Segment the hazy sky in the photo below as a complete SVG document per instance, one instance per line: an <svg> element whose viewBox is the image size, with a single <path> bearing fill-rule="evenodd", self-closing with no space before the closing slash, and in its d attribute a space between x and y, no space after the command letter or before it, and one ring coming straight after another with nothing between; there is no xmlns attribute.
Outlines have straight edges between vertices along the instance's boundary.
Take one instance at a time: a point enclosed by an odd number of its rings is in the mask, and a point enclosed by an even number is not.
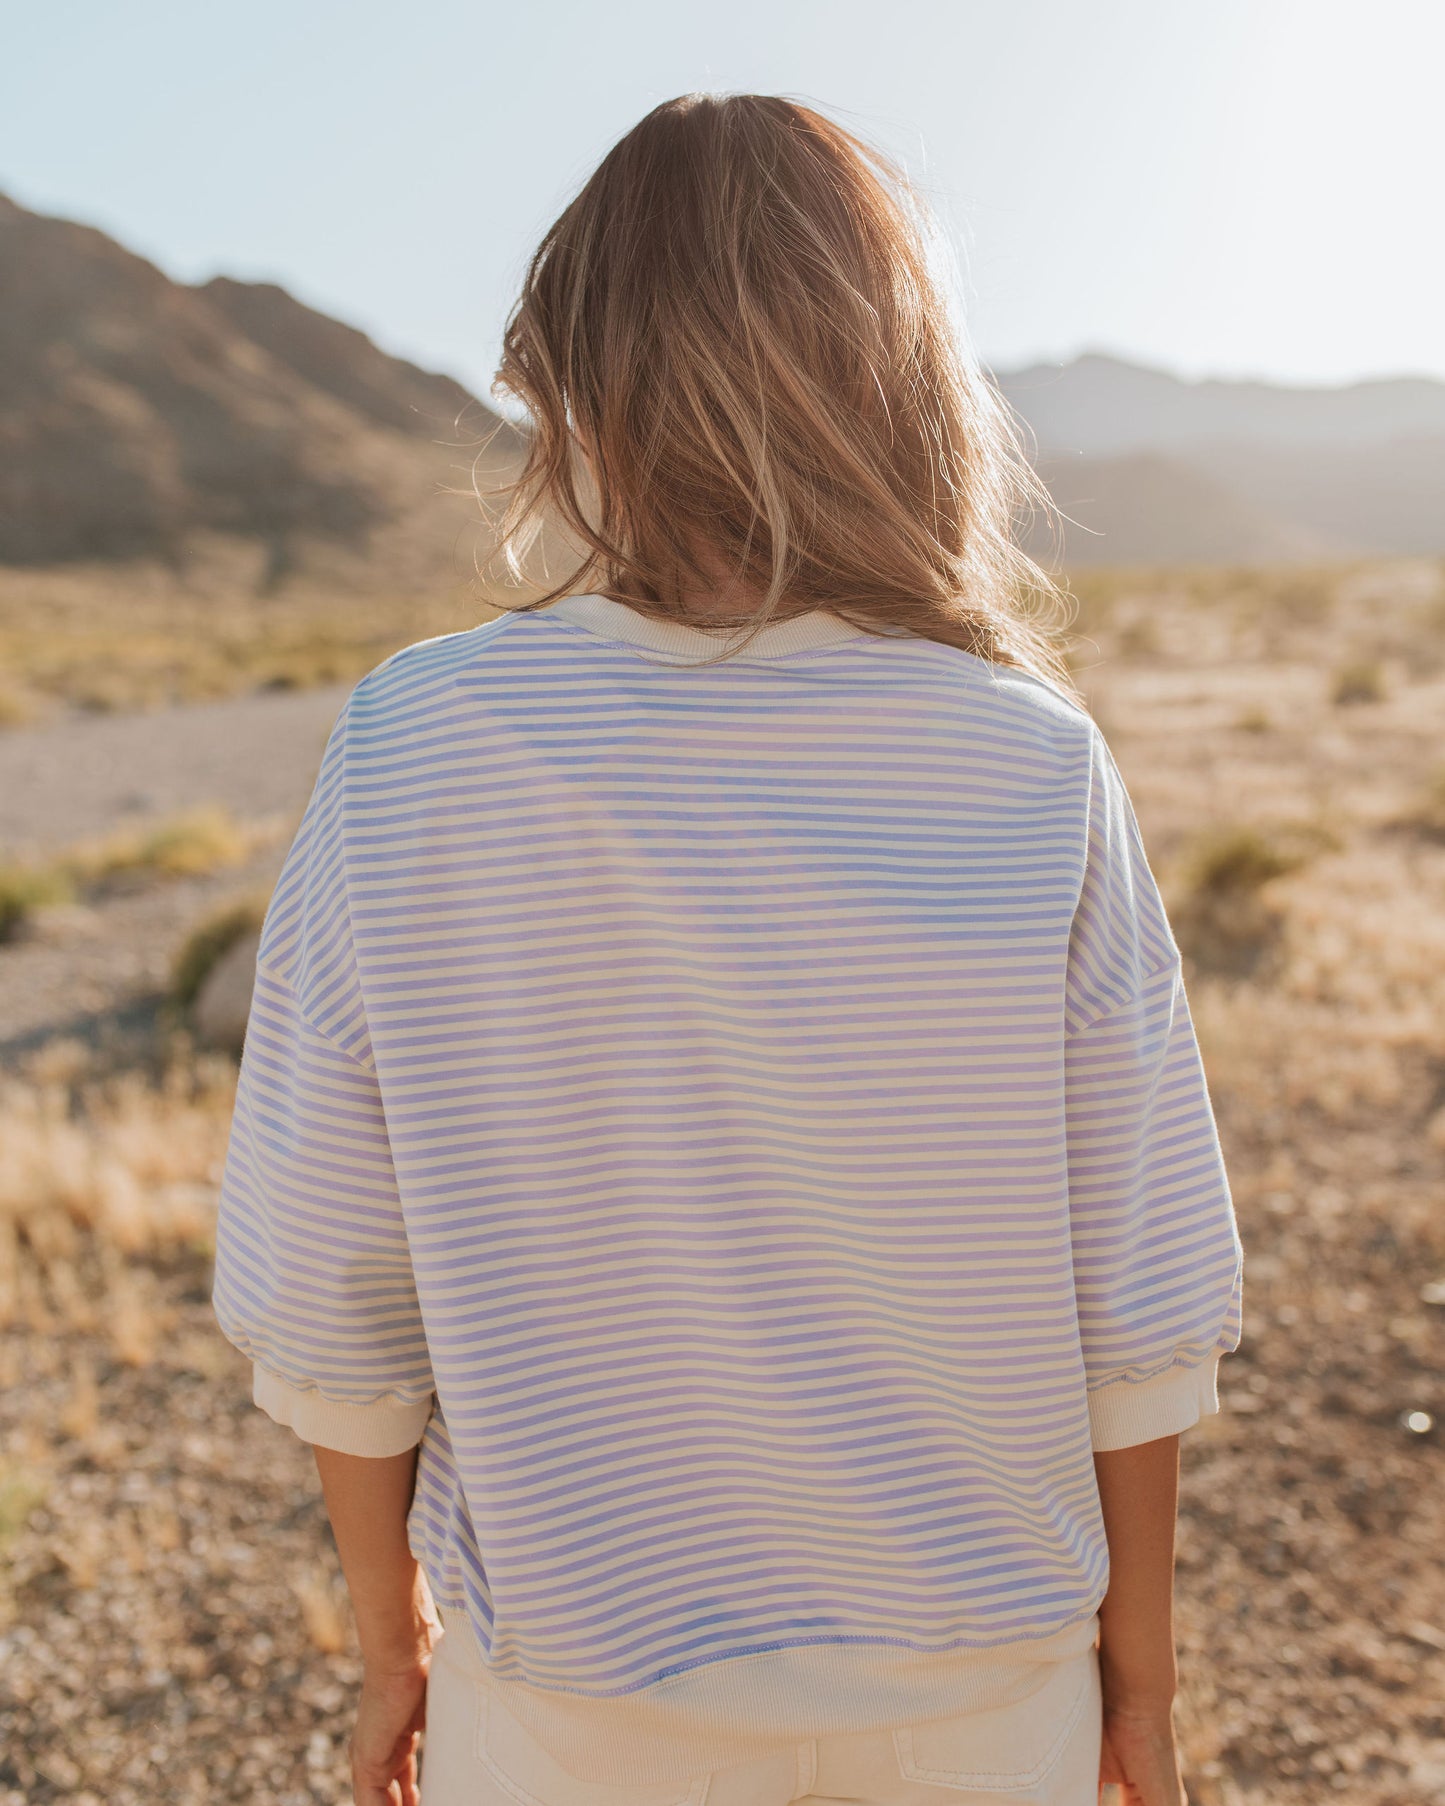
<svg viewBox="0 0 1445 1806"><path fill-rule="evenodd" d="M1194 374L1261 375L1289 381L1338 381L1366 374L1445 371L1445 105L1445 6L1438 0L804 0L613 0L604 6L563 0L249 0L245 6L147 0L0 0L0 187L28 206L98 224L184 281L220 272L282 281L303 299L367 329L382 345L487 389L511 292L538 235L606 148L654 103L693 88L784 92L820 105L901 155L943 214L962 254L973 343L996 368L1096 347Z"/></svg>

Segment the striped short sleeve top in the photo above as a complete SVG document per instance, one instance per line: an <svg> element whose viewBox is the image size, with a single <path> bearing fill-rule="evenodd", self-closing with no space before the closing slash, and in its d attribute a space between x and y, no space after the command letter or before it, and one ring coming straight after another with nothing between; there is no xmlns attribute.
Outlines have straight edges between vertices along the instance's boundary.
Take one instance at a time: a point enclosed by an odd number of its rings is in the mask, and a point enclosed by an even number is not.
<svg viewBox="0 0 1445 1806"><path fill-rule="evenodd" d="M720 664L721 630L651 620L609 597L583 596L406 647L359 681L340 714L265 917L221 1197L212 1303L224 1334L254 1362L256 1402L308 1441L365 1455L420 1449L409 1539L448 1621L464 1626L490 1684L575 1773L619 1781L670 1778L834 1729L871 1728L960 1711L1012 1664L1070 1656L1093 1641L1108 1563L1092 1454L1183 1430L1217 1406L1216 1364L1239 1343L1242 1252L1176 946L1119 771L1095 723L1046 682L930 640L865 630L823 610L771 625Z"/></svg>

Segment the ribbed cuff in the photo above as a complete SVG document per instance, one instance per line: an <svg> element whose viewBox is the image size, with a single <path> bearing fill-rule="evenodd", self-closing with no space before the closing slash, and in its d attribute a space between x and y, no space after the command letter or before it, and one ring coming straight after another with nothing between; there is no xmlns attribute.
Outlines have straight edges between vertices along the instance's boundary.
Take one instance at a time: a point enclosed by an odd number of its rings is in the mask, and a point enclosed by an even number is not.
<svg viewBox="0 0 1445 1806"><path fill-rule="evenodd" d="M316 1390L295 1388L275 1374L253 1362L253 1401L280 1425L291 1428L302 1441L343 1453L380 1458L402 1453L418 1445L434 1409L431 1397L410 1405L389 1398L362 1405L325 1399Z"/></svg>
<svg viewBox="0 0 1445 1806"><path fill-rule="evenodd" d="M1119 1380L1091 1390L1088 1394L1093 1449L1099 1452L1130 1447L1186 1430L1205 1416L1219 1412L1217 1385L1219 1358L1217 1354L1196 1367L1174 1367L1143 1381Z"/></svg>

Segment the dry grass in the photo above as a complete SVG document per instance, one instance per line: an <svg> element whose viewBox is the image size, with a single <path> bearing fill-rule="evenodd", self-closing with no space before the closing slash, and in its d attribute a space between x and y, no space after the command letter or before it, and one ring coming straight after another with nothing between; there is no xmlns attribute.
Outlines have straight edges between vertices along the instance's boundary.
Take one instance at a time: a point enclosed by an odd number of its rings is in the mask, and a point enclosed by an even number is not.
<svg viewBox="0 0 1445 1806"><path fill-rule="evenodd" d="M324 1654L338 1654L347 1648L351 1634L349 1601L344 1586L338 1584L336 1574L320 1564L310 1564L293 1577L293 1588L300 1607L308 1638L313 1648Z"/></svg>
<svg viewBox="0 0 1445 1806"><path fill-rule="evenodd" d="M1090 612L1100 656L1084 683L1127 776L1184 950L1197 965L1190 993L1209 1045L1211 1082L1221 1096L1241 1098L1285 1140L1300 1132L1297 1111L1307 1106L1333 1125L1372 1123L1418 1155L1426 1109L1445 1073L1445 845L1445 771L1438 766L1439 726L1445 715L1445 569L1423 561L1397 570L1356 569L1280 578L1273 591L1259 574L1233 592L1223 577L1175 580L1157 594L1158 635L1173 655L1171 669L1142 668L1117 653L1111 624L1119 612L1103 575L1090 572ZM1338 659L1341 631L1355 638L1366 603L1383 659L1396 661L1395 678L1371 711L1334 713L1338 673L1358 668ZM1265 979L1249 983L1190 939L1199 918L1227 939L1231 928L1247 940L1266 918L1278 945Z"/></svg>
<svg viewBox="0 0 1445 1806"><path fill-rule="evenodd" d="M1181 1721L1192 1799L1202 1806L1343 1800L1381 1806L1415 1806L1445 1796L1445 1569L1445 1217L1445 777L1438 760L1445 701L1445 573L1439 561L1297 573L1090 573L1083 622L1092 650L1075 664L1125 773L1191 969L1190 992L1247 1248L1244 1344L1221 1372L1225 1410L1185 1438L1180 1544ZM1152 621L1147 652L1136 651L1142 616Z"/></svg>
<svg viewBox="0 0 1445 1806"><path fill-rule="evenodd" d="M83 1050L55 1043L37 1078L0 1085L0 1325L22 1321L36 1333L57 1334L105 1327L115 1356L133 1366L149 1361L168 1321L149 1262L186 1249L208 1254L214 1230L215 1199L234 1100L235 1068L226 1058L203 1058L171 1069L157 1085L133 1073L78 1087L65 1080L66 1059L83 1060Z"/></svg>
<svg viewBox="0 0 1445 1806"><path fill-rule="evenodd" d="M214 699L268 688L298 688L357 679L391 652L412 641L476 625L491 613L460 570L455 581L419 593L414 583L385 584L303 575L276 593L264 593L257 547L206 541L184 571L148 564L0 571L0 729L45 719L69 707L108 713Z"/></svg>
<svg viewBox="0 0 1445 1806"><path fill-rule="evenodd" d="M33 1476L9 1467L0 1469L0 1557L16 1537L35 1507L44 1498L44 1489Z"/></svg>
<svg viewBox="0 0 1445 1806"><path fill-rule="evenodd" d="M173 878L205 876L243 865L259 849L279 841L295 828L293 822L277 819L241 823L222 807L210 805L182 812L160 822L84 841L46 859L0 865L0 940L14 937L37 911L48 906L141 888Z"/></svg>

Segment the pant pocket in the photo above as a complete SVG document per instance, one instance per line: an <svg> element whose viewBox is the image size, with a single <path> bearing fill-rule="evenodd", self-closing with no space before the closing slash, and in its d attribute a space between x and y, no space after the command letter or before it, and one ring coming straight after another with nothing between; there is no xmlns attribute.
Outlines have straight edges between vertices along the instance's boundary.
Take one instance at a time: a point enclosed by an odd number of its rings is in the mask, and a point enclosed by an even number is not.
<svg viewBox="0 0 1445 1806"><path fill-rule="evenodd" d="M904 1779L966 1794L978 1805L995 1800L1017 1806L1068 1806L1096 1800L1101 1696L1095 1648L1072 1659L1048 1666L1035 1690L1005 1706L899 1728L892 1735L899 1770ZM1060 1772L1068 1754L1067 1775Z"/></svg>
<svg viewBox="0 0 1445 1806"><path fill-rule="evenodd" d="M483 1684L476 1731L475 1755L499 1787L519 1806L704 1806L711 1776L705 1774L690 1782L643 1785L615 1785L584 1780L564 1769Z"/></svg>

